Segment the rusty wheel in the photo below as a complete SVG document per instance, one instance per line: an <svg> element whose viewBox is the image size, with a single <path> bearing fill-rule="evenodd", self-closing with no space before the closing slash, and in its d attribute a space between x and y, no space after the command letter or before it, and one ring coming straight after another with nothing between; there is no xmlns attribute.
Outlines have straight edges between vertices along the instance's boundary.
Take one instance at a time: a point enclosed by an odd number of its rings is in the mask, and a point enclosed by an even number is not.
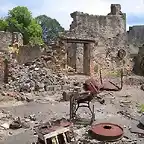
<svg viewBox="0 0 144 144"><path fill-rule="evenodd" d="M118 50L117 56L118 58L123 59L126 55L126 51L122 49Z"/></svg>
<svg viewBox="0 0 144 144"><path fill-rule="evenodd" d="M116 141L120 139L121 137L122 139L123 133L123 129L119 126L115 124L109 123L101 123L99 124L93 125L90 130L90 132L94 138L100 141Z"/></svg>

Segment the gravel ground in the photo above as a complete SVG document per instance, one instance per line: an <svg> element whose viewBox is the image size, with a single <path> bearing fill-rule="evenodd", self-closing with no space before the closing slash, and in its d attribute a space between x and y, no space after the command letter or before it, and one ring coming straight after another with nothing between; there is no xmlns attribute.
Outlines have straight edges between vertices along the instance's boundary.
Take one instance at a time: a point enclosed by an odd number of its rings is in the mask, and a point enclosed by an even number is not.
<svg viewBox="0 0 144 144"><path fill-rule="evenodd" d="M124 86L123 90L119 92L111 92L111 94L108 94L104 96L106 103L103 105L99 104L96 100L92 100L95 107L95 116L96 120L95 123L104 122L112 122L121 125L124 129L124 136L126 136L122 139L121 143L131 143L135 141L136 143L141 144L144 142L143 138L138 138L138 134L132 134L129 129L130 128L138 123L138 121L134 120L132 120L135 119L139 120L140 116L139 112L138 114L137 104L144 103L144 98L143 96L144 92L140 90L137 86ZM43 101L26 103L16 106L11 106L11 103L9 106L5 107L1 107L0 110L2 110L9 113L15 117L20 116L18 117L23 118L29 115L34 114L36 115L37 122L29 122L31 127L31 128L30 128L26 130L22 128L23 129L15 130L1 130L1 133L4 139L0 142L0 143L7 144L21 143L22 144L29 144L36 139L36 138L33 133L34 133L32 128L35 124L39 122L45 122L54 118L54 119L58 119L63 117L68 118L69 116L69 102L60 102L54 101L48 100L50 101L45 101L45 100L48 96L43 98ZM82 139L82 141L87 138L83 135L89 127L85 127L79 128L75 127L77 135L77 139ZM85 108L81 108L78 112L79 116L86 118L90 117L89 111ZM126 112L130 114L133 119L120 115L122 114L118 114L116 113L120 111L124 111L122 112L128 111ZM109 92L104 92L100 94L103 95ZM98 143L95 139L92 143ZM86 142L81 142L84 143Z"/></svg>
<svg viewBox="0 0 144 144"><path fill-rule="evenodd" d="M31 121L27 122L30 127L26 129L22 128L17 130L4 130L0 129L0 133L1 139L0 144L30 144L38 138L34 134L33 127L39 123L48 121L54 119L59 119L63 117L65 118L69 118L69 102L60 102L59 100L61 97L61 92L54 93L56 94L41 93L41 97L38 93L38 96L32 96L35 101L27 103L25 102L18 102L14 101L0 102L1 105L0 108L1 113L0 118L0 124L7 123L13 119L9 117L19 117L22 119L26 119L26 117L30 115L35 114L36 118L35 122ZM141 115L138 111L137 105L144 104L144 96L143 98L144 91L140 90L140 85L124 85L122 90L118 92L103 92L99 94L106 100L106 104L100 104L95 98L92 102L95 107L95 117L96 119L94 123L109 122L113 123L118 124L124 128L124 138L120 141L116 142L116 144L144 144L144 139L139 137L138 134L131 133L129 129L134 127L135 130ZM87 131L90 126L85 127L83 126L78 126L74 125L74 130L76 134L76 139L79 140L79 143L91 143L100 144L100 142L94 140L87 136ZM79 116L85 118L90 118L90 112L85 108L81 108L77 111ZM30 92L27 96L31 96Z"/></svg>

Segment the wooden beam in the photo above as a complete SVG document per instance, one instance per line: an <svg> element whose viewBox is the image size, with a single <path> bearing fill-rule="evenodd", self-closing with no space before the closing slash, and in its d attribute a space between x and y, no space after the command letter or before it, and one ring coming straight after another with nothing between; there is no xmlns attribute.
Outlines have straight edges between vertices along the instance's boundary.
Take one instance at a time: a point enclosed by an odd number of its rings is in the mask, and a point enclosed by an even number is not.
<svg viewBox="0 0 144 144"><path fill-rule="evenodd" d="M91 43L95 43L95 40L85 39L79 39L65 38L61 38L61 40L63 40L67 42L68 43L86 43L84 44Z"/></svg>

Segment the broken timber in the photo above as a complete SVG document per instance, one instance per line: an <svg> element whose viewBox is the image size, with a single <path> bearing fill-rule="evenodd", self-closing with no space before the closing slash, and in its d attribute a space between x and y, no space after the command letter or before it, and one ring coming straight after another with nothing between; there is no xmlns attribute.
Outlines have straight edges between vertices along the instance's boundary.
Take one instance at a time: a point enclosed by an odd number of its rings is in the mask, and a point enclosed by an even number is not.
<svg viewBox="0 0 144 144"><path fill-rule="evenodd" d="M81 39L67 38L59 38L62 40L67 42L68 43L95 43L97 41L90 39Z"/></svg>

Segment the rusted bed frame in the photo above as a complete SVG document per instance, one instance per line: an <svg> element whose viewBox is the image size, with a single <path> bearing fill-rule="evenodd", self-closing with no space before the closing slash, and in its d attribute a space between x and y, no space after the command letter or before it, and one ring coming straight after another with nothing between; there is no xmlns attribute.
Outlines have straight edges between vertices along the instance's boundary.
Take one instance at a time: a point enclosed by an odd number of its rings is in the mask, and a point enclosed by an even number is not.
<svg viewBox="0 0 144 144"><path fill-rule="evenodd" d="M95 118L94 110L94 106L93 104L93 109L91 109L90 104L91 100L89 101L85 101L81 103L85 104L87 105L79 105L81 104L77 102L77 97L81 96L80 95L78 91L76 91L71 95L70 100L70 120L72 120L76 118L76 114L77 110L81 107L87 107L90 111L92 115L92 119L91 121L93 122ZM121 69L121 82L120 87L113 83L114 82L108 81L118 89L114 91L120 91L123 87L123 69ZM102 75L101 73L101 69L100 72L100 81L102 85L103 83ZM95 89L95 86L91 83L90 83L93 88ZM113 91L112 89L111 91Z"/></svg>

